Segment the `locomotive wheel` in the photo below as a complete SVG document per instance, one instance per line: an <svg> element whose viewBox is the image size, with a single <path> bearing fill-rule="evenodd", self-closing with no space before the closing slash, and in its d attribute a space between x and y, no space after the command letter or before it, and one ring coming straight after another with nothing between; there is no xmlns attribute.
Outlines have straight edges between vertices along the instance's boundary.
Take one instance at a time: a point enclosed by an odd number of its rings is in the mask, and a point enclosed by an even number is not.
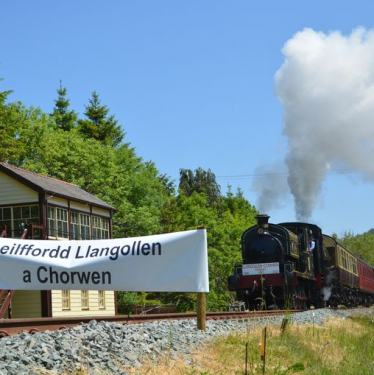
<svg viewBox="0 0 374 375"><path fill-rule="evenodd" d="M264 300L261 298L256 298L254 302L254 306L255 310L261 311L262 310L266 310L266 305L265 300Z"/></svg>
<svg viewBox="0 0 374 375"><path fill-rule="evenodd" d="M298 299L297 301L296 295L297 294L293 293L290 300L290 309L293 310L298 308L297 303L298 305Z"/></svg>

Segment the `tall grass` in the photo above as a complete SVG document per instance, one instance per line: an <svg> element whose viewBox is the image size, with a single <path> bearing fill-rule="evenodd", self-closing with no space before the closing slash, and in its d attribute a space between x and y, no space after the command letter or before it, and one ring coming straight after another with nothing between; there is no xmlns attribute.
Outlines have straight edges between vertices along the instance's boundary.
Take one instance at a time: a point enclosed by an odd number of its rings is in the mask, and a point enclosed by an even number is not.
<svg viewBox="0 0 374 375"><path fill-rule="evenodd" d="M327 323L325 327L300 326L289 324L283 332L277 327L267 326L266 363L265 374L274 375L298 374L309 375L374 375L374 315L370 316L359 316L348 319L335 319ZM157 363L145 362L142 368L130 370L128 374L140 374L159 375L163 374L184 375L245 375L246 342L248 343L247 374L252 375L263 374L263 369L258 346L261 340L261 328L248 325L244 332L231 334L226 337L218 338L209 344L196 350L193 356L192 364L187 365L183 359L175 361L158 360Z"/></svg>

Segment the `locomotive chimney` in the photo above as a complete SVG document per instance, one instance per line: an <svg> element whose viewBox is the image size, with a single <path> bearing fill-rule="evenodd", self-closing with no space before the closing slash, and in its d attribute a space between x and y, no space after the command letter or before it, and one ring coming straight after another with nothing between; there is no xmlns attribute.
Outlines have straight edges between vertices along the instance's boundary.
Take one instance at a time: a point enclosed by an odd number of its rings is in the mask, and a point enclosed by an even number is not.
<svg viewBox="0 0 374 375"><path fill-rule="evenodd" d="M268 230L269 224L268 226L268 221L270 217L271 216L269 216L265 214L261 214L256 216L257 222L258 227L266 231Z"/></svg>

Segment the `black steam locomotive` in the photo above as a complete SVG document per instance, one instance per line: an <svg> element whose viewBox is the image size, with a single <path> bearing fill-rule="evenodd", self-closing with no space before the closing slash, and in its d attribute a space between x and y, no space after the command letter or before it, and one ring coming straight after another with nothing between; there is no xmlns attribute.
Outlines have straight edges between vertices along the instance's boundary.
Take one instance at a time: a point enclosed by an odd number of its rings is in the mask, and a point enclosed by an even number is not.
<svg viewBox="0 0 374 375"><path fill-rule="evenodd" d="M374 268L358 258L340 244L332 237L322 234L322 230L316 225L298 222L292 222L277 224L268 223L269 215L257 215L257 225L246 230L242 235L241 243L242 247L242 264L235 266L235 273L228 278L229 290L236 291L238 301L244 301L247 309L292 308L307 308L311 305L316 307L344 305L349 306L374 304Z"/></svg>

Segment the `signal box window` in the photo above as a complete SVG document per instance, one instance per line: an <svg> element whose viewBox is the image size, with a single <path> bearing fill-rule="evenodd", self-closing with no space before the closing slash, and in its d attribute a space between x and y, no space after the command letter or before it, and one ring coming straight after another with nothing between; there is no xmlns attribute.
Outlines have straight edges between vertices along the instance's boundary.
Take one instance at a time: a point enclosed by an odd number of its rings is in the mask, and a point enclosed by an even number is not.
<svg viewBox="0 0 374 375"><path fill-rule="evenodd" d="M78 212L72 212L71 215L71 222L70 226L71 238L75 240L86 240L90 239L90 220L89 215L77 213Z"/></svg>
<svg viewBox="0 0 374 375"><path fill-rule="evenodd" d="M105 291L98 291L98 305L99 309L105 309L106 305L105 307Z"/></svg>
<svg viewBox="0 0 374 375"><path fill-rule="evenodd" d="M60 238L69 238L68 233L68 213L66 209L64 209L53 207L48 207L48 233L49 237Z"/></svg>
<svg viewBox="0 0 374 375"><path fill-rule="evenodd" d="M7 230L7 236L14 238L20 238L27 224L39 224L39 209L38 205L33 205L29 206L24 206L8 207L0 208L0 229L6 226Z"/></svg>
<svg viewBox="0 0 374 375"><path fill-rule="evenodd" d="M82 290L81 293L81 305L82 309L89 309L89 291L87 290Z"/></svg>
<svg viewBox="0 0 374 375"><path fill-rule="evenodd" d="M90 231L90 219L89 215L84 214L80 214L80 221L81 239L83 240L87 240L91 238Z"/></svg>
<svg viewBox="0 0 374 375"><path fill-rule="evenodd" d="M70 308L70 291L68 290L63 290L61 291L62 295L62 309L65 310L69 310Z"/></svg>
<svg viewBox="0 0 374 375"><path fill-rule="evenodd" d="M109 220L100 217L94 216L92 217L93 229L93 239L108 239L109 237Z"/></svg>

